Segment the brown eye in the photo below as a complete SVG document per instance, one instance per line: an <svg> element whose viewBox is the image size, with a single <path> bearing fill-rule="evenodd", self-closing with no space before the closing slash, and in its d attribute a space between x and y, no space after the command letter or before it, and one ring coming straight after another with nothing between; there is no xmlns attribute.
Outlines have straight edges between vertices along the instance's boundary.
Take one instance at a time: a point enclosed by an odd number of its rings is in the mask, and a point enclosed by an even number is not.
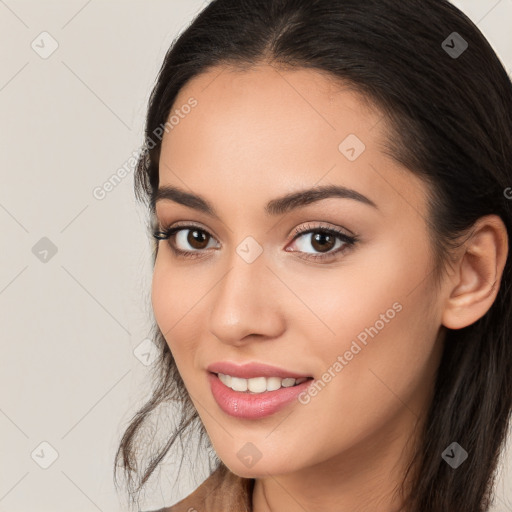
<svg viewBox="0 0 512 512"><path fill-rule="evenodd" d="M169 233L171 246L175 248L178 253L202 253L207 252L204 250L215 246L216 239L206 231L195 226L177 226L179 227L172 228Z"/></svg>
<svg viewBox="0 0 512 512"><path fill-rule="evenodd" d="M298 228L295 232L292 247L285 250L292 252L298 252L301 258L316 261L320 261L329 258L335 258L355 245L359 240L357 236L350 236L335 228L329 228L320 226L314 227L307 225L306 227ZM307 249L312 249L312 252Z"/></svg>
<svg viewBox="0 0 512 512"><path fill-rule="evenodd" d="M195 249L199 249L198 250L206 248L210 236L203 231L198 229L194 229L192 230L185 230L189 232L188 233L186 240L188 244Z"/></svg>
<svg viewBox="0 0 512 512"><path fill-rule="evenodd" d="M197 226L191 225L185 226L178 226L162 228L153 232L154 238L158 240L167 240L169 246L176 255L185 257L194 258L207 254L204 249L208 249L210 241L216 241L216 239L207 231Z"/></svg>
<svg viewBox="0 0 512 512"><path fill-rule="evenodd" d="M336 237L328 233L324 232L317 232L312 236L311 243L312 247L319 252L323 252L331 250L335 245L336 241Z"/></svg>

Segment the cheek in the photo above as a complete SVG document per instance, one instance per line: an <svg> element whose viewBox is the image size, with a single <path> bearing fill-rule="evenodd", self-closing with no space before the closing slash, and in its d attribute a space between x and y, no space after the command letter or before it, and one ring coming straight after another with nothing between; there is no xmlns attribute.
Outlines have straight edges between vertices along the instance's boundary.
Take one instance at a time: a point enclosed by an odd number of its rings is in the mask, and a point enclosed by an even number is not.
<svg viewBox="0 0 512 512"><path fill-rule="evenodd" d="M299 298L303 298L310 311L303 315L304 321L302 328L309 329L306 338L311 340L320 338L326 353L332 353L334 349L339 353L349 349L351 341L358 337L362 340L369 336L367 330L376 325L379 332L389 331L389 325L402 322L404 316L419 314L413 311L413 303L418 300L418 290L413 290L422 283L430 270L424 241L418 240L416 245L412 245L410 240L405 240L387 233L372 240L370 244L360 248L347 256L339 267L325 272L297 272L287 271L286 279L293 284L293 290ZM399 309L412 310L407 314L398 313ZM426 296L419 300L428 301Z"/></svg>
<svg viewBox="0 0 512 512"><path fill-rule="evenodd" d="M156 260L153 272L151 294L152 305L155 319L172 353L180 372L185 379L194 364L198 349L198 343L201 338L200 331L204 327L205 309L207 302L204 297L211 285L207 279L197 271L184 269L173 263L166 251L161 248Z"/></svg>
<svg viewBox="0 0 512 512"><path fill-rule="evenodd" d="M387 300L366 303L363 312L358 315L357 322L340 314L336 338L331 342L317 345L321 352L315 352L322 358L324 374L317 376L318 390L315 396L304 397L301 425L301 436L316 441L313 457L319 460L330 455L334 451L342 451L356 444L365 442L378 432L384 433L395 421L404 422L414 421L422 412L433 385L433 371L439 361L429 328L423 301L410 299L400 301L403 309L393 309L394 317L382 323L377 322L380 313L386 313ZM292 425L282 425L283 435L294 436ZM365 342L360 341L357 335L363 333ZM347 314L357 310L354 306ZM316 422L307 420L316 417ZM352 337L349 332L356 333Z"/></svg>
<svg viewBox="0 0 512 512"><path fill-rule="evenodd" d="M341 399L348 406L348 410L359 410L367 422L384 421L405 405L418 415L423 405L422 401L429 392L433 377L433 372L438 365L440 354L436 338L438 327L432 305L437 299L429 286L427 258L419 255L414 265L408 265L409 258L395 252L394 258L390 258L384 271L366 273L370 286L352 296L353 302L345 301L345 323L338 321L338 331L346 330L347 335L336 349L331 351L331 356L349 351L347 355L352 358L339 374L344 376L339 378L337 384ZM355 355L351 354L354 341L361 349Z"/></svg>
<svg viewBox="0 0 512 512"><path fill-rule="evenodd" d="M160 247L153 271L152 280L151 296L152 306L156 322L164 335L171 327L173 323L173 317L175 297L171 290L176 287L177 283L174 283L170 273L166 271Z"/></svg>
<svg viewBox="0 0 512 512"><path fill-rule="evenodd" d="M189 314L192 313L198 303L207 290L203 281L197 277L198 272L181 268L172 261L168 248L161 246L153 269L151 298L154 314L158 324L163 333L176 331L181 323L187 323Z"/></svg>
<svg viewBox="0 0 512 512"><path fill-rule="evenodd" d="M183 346L181 333L187 321L187 305L189 301L186 297L191 294L191 290L185 287L183 277L178 271L171 269L166 259L167 257L160 248L160 252L156 260L152 279L151 300L155 319L177 363L180 358L180 347Z"/></svg>
<svg viewBox="0 0 512 512"><path fill-rule="evenodd" d="M303 325L302 331L309 329L306 338L319 340L315 347L315 354L321 361L326 372L329 368L339 377L331 379L337 383L326 386L337 392L331 398L355 406L379 401L386 394L392 397L391 389L398 395L409 396L408 386L419 385L419 381L431 367L435 339L438 327L434 313L436 297L429 287L429 263L425 241L418 240L415 245L396 240L375 245L346 264L346 268L342 268L337 276L327 275L316 280L313 288L305 277L298 282L297 293L308 297L308 302L322 322L316 320L312 326ZM333 369L339 355L343 357L342 368L338 365Z"/></svg>

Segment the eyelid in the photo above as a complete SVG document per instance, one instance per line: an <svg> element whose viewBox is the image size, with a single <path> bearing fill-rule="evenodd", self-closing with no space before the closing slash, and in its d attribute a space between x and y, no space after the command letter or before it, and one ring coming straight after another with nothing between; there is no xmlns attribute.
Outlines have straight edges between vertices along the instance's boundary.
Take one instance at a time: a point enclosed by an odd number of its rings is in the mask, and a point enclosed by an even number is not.
<svg viewBox="0 0 512 512"><path fill-rule="evenodd" d="M309 221L306 226L301 225L293 229L293 240L298 236L305 234L310 232L323 230L333 232L347 237L348 238L357 238L357 235L353 232L343 227L321 221ZM316 222L318 224L313 224Z"/></svg>
<svg viewBox="0 0 512 512"><path fill-rule="evenodd" d="M212 229L206 227L200 223L193 221L178 221L170 223L156 221L155 228L153 231L157 231L176 230L179 228L196 228L206 233L214 238L219 242L219 238Z"/></svg>

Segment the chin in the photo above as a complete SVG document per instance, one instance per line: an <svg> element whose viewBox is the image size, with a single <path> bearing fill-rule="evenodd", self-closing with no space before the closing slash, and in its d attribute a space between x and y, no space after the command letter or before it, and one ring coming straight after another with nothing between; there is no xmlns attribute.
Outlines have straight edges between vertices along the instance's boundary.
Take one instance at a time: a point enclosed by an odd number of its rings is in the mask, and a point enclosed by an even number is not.
<svg viewBox="0 0 512 512"><path fill-rule="evenodd" d="M223 458L222 461L228 468L233 473L242 478L262 478L281 475L296 470L290 466L289 461L289 457L282 457L281 460L264 460L264 456L253 465L243 463L236 455L234 459L230 458L229 460Z"/></svg>

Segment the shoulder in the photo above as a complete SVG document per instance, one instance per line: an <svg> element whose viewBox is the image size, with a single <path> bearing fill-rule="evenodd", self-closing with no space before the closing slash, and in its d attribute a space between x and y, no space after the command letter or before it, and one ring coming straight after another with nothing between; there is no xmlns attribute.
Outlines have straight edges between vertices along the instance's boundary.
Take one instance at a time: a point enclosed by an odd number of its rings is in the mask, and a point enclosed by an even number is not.
<svg viewBox="0 0 512 512"><path fill-rule="evenodd" d="M252 512L252 494L254 479L243 478L233 473L221 462L217 469L194 491L189 495L172 506L161 509L153 512Z"/></svg>

